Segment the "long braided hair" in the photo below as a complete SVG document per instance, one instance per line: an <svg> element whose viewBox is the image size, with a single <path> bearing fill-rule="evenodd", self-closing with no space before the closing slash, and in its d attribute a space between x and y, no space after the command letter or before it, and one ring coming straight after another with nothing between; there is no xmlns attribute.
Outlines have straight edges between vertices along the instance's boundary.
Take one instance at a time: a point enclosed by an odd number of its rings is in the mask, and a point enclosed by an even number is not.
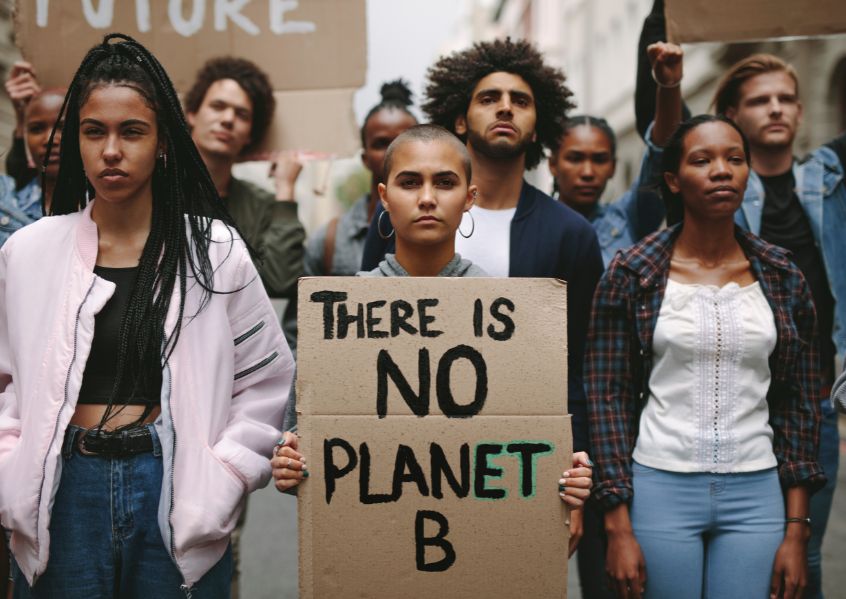
<svg viewBox="0 0 846 599"><path fill-rule="evenodd" d="M178 97L168 76L159 62L147 49L130 37L114 33L107 36L87 53L68 88L58 122L64 117L59 170L51 207L51 214L66 214L79 211L94 197L94 191L84 172L79 142L81 109L94 89L112 85L132 88L156 114L160 144L165 148L163 158L157 159L152 178L152 223L139 262L137 276L121 325L118 339L116 379L99 429L134 397L143 397L146 403L144 413L132 426L146 419L160 400L163 368L177 343L183 321L188 283L199 286L201 294L198 313L208 304L212 293L230 293L238 290L220 291L213 289L214 269L209 257L209 245L220 241L212 239L212 218L229 225L232 234L230 242L241 236L219 195L190 135ZM172 331L165 331L165 321L177 284L179 293L178 318ZM123 405L116 407L115 402L121 384L128 376L133 392ZM48 143L48 156L53 144L54 129Z"/></svg>

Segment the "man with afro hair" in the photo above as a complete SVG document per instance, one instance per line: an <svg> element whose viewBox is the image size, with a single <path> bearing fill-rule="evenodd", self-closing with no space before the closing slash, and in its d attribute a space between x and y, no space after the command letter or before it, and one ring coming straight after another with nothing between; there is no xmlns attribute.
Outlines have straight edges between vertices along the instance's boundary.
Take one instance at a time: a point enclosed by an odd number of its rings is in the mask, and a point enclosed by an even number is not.
<svg viewBox="0 0 846 599"><path fill-rule="evenodd" d="M232 175L232 168L237 161L244 159L261 144L272 122L275 105L272 87L266 74L250 61L229 56L210 59L199 69L195 82L184 98L186 117L192 131L192 137L219 193L246 240L263 258L256 266L269 296L291 299L295 293L298 276L302 276L305 232L297 216L297 208L293 194L294 182L302 167L293 153L279 153L273 166L276 182L276 195Z"/></svg>
<svg viewBox="0 0 846 599"><path fill-rule="evenodd" d="M546 149L552 147L562 135L571 95L562 72L544 63L543 57L529 42L507 39L477 43L468 49L439 59L428 71L428 83L422 108L432 122L451 131L466 143L472 162L473 184L479 187L475 204L465 217L456 240L456 250L493 276L561 278L567 282L568 308L568 401L573 424L574 451L587 450L586 400L582 382L582 361L593 292L604 268L595 230L583 216L524 181L524 172L539 165ZM378 211L372 222L362 270L371 270L386 250L378 235L388 236L391 230L384 221L378 229ZM580 530L576 527L573 541L577 541Z"/></svg>

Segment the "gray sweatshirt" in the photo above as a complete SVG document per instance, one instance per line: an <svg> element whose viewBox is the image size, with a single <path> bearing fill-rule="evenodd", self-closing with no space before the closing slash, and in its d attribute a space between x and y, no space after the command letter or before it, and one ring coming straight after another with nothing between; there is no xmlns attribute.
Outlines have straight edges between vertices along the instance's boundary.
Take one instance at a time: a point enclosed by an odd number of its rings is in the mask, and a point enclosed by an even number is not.
<svg viewBox="0 0 846 599"><path fill-rule="evenodd" d="M454 256L437 276L442 277L488 277L487 273L479 267L473 264L470 260L464 259L457 252ZM357 276L372 277L383 277L400 276L405 277L409 276L408 272L402 267L396 259L394 254L387 253L384 260L380 262L379 266L371 271L362 271L357 273Z"/></svg>

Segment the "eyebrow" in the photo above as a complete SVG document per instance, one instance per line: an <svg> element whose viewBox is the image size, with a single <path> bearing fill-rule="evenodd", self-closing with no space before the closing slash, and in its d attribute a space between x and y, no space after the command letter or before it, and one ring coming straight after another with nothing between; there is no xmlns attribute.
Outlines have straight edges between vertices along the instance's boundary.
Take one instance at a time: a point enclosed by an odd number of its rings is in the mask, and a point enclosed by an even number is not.
<svg viewBox="0 0 846 599"><path fill-rule="evenodd" d="M218 97L211 97L209 100L209 104L221 104L227 107L232 107L233 109L242 111L250 113L253 112L251 108L242 104L233 103Z"/></svg>
<svg viewBox="0 0 846 599"><path fill-rule="evenodd" d="M480 90L476 93L475 97L486 95L502 95L506 91L513 97L520 97L524 98L533 99L533 95L527 92L515 89L507 90L503 90L498 88L488 88Z"/></svg>
<svg viewBox="0 0 846 599"><path fill-rule="evenodd" d="M148 127L152 126L149 122L139 119L128 119L120 123L120 126L124 127L127 126L135 126L140 125ZM80 121L80 126L87 124L92 124L102 126L106 126L102 122L92 118L87 118Z"/></svg>
<svg viewBox="0 0 846 599"><path fill-rule="evenodd" d="M405 176L414 176L418 177L422 176L420 172L414 171L404 170L396 174L394 178L399 178ZM434 177L449 176L453 176L458 177L459 175L455 171L449 170L445 170L434 173Z"/></svg>

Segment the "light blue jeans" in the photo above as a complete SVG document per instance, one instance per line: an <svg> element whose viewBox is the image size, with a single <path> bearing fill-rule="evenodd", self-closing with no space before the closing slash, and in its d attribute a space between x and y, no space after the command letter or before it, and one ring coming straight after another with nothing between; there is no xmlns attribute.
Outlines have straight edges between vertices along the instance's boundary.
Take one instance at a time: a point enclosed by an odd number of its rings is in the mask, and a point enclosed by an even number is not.
<svg viewBox="0 0 846 599"><path fill-rule="evenodd" d="M183 581L166 548L156 520L163 473L161 451L155 429L149 425L153 435L154 451L120 459L83 455L67 438L63 450L63 464L60 482L51 514L49 562L44 573L32 588L13 562L14 599L184 599L189 596L195 599L225 599L229 597L232 568L231 550L227 550L219 562L187 593L181 587Z"/></svg>
<svg viewBox="0 0 846 599"><path fill-rule="evenodd" d="M659 470L633 463L634 498L631 507L631 518L635 536L644 554L647 574L645 599L702 599L764 599L768 597L775 553L784 537L784 503L776 469L740 474L682 473Z"/></svg>
<svg viewBox="0 0 846 599"><path fill-rule="evenodd" d="M823 539L831 509L836 486L839 461L839 448L838 417L837 412L829 402L824 402L823 409L823 418L820 431L820 443L818 460L828 478L826 486L812 495L810 502L810 515L812 522L811 535L808 545L808 585L806 589L804 599L823 599L822 584L822 560L821 551Z"/></svg>

